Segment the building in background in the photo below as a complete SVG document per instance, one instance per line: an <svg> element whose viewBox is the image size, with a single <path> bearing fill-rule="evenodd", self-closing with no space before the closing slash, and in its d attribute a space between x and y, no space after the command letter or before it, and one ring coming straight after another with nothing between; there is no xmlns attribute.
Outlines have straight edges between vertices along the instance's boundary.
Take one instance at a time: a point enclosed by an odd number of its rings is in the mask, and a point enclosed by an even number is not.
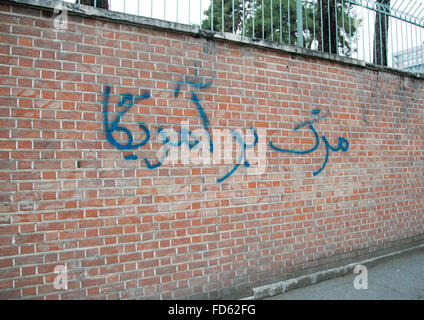
<svg viewBox="0 0 424 320"><path fill-rule="evenodd" d="M409 49L394 53L393 56L393 67L402 70L408 71L408 72L424 74L424 43L420 46L414 47Z"/></svg>

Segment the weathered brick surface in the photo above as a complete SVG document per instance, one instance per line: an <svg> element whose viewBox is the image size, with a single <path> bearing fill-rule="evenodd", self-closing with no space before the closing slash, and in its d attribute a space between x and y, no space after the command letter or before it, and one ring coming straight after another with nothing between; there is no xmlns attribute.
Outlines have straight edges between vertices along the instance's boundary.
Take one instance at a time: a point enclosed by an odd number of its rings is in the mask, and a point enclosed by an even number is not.
<svg viewBox="0 0 424 320"><path fill-rule="evenodd" d="M299 274L332 266L354 259L422 241L424 217L424 83L422 79L273 50L119 23L88 17L69 16L68 30L54 30L52 12L2 3L0 12L0 297L63 299L92 298L219 298L251 295L253 287ZM236 164L236 153L231 155L229 164L170 163L149 170L143 158L153 163L162 144L156 131L173 126L178 133L182 121L188 121L190 130L202 128L206 117L211 131L253 128L265 142L266 170L261 174L252 174L243 161L231 176L218 183ZM134 146L147 137L138 123L143 123L150 134L149 142L138 148L121 150L109 142L104 111L106 86L110 86L109 116L112 122L126 106L118 106L121 93L141 96L116 125L131 131ZM69 289L60 291L54 288L54 268L59 265L67 266ZM309 150L316 144L314 129L320 145L313 152L302 154L278 152L270 147L269 142L282 149ZM127 132L115 127L111 134L121 147L128 144ZM326 157L325 138L338 151L329 149L328 163L318 175L312 175L321 168ZM294 131L297 125L314 119L312 112L319 109L323 118ZM206 114L202 118L192 92ZM235 148L239 144L230 137L229 143ZM172 149L182 151L184 145Z"/></svg>

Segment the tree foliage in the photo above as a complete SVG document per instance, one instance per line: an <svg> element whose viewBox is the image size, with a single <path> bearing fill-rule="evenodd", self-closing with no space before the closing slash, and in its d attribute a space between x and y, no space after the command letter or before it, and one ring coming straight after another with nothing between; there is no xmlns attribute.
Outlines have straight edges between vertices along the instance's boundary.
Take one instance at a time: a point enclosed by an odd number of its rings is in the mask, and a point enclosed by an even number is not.
<svg viewBox="0 0 424 320"><path fill-rule="evenodd" d="M297 23L296 0L213 0L213 21L211 16L212 3L204 13L207 17L202 23L202 28L219 32L232 32L249 37L280 42L297 46ZM341 0L322 0L320 1L302 1L303 39L306 48L351 56L356 49L352 45L357 39L357 31L361 22L352 9L350 2ZM222 10L222 3L224 3L224 10ZM224 27L221 25L224 18Z"/></svg>

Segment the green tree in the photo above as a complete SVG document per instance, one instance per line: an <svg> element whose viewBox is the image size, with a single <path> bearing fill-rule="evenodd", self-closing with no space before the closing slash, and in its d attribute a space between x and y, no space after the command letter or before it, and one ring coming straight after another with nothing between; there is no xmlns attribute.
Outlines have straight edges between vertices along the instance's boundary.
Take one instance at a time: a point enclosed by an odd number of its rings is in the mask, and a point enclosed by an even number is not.
<svg viewBox="0 0 424 320"><path fill-rule="evenodd" d="M222 0L215 0L204 13L208 18L202 22L202 28L208 30L213 30L219 32L238 32L242 27L243 0L224 0L224 13L222 14ZM212 7L213 9L213 22L211 17ZM224 20L224 31L222 28L222 20ZM234 7L234 19L232 15ZM244 3L248 5L248 1ZM246 12L247 7L245 7Z"/></svg>
<svg viewBox="0 0 424 320"><path fill-rule="evenodd" d="M358 29L362 21L356 15L353 9L353 4L346 0L319 0L316 5L316 11L318 15L318 22L320 26L317 31L319 41L318 42L318 50L336 54L342 54L347 56L351 56L357 50L351 45L358 40Z"/></svg>
<svg viewBox="0 0 424 320"><path fill-rule="evenodd" d="M224 20L224 32L232 32L249 37L274 41L297 46L297 23L296 0L245 0L243 9L243 0L224 0L224 14L222 14L222 0L213 0L213 24L211 29L211 20L212 5L204 12L207 17L202 23L202 28L222 32L222 16ZM350 2L343 0L320 0L318 1L302 1L303 34L304 47L316 50L352 56L354 49L352 44L356 39L360 21L352 10ZM233 14L233 1L234 3L234 18ZM336 19L337 21L337 33L336 30Z"/></svg>

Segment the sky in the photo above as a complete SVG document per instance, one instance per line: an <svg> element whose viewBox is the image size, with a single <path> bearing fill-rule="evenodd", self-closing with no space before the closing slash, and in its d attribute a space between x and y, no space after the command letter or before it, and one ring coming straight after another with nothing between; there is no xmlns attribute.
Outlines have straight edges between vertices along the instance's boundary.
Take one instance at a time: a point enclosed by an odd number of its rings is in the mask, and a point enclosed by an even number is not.
<svg viewBox="0 0 424 320"><path fill-rule="evenodd" d="M200 21L201 11L203 12L210 6L210 0L109 0L110 6L110 10L149 17L152 17L158 19L171 21L188 24L199 24ZM67 2L75 3L75 0L64 0Z"/></svg>
<svg viewBox="0 0 424 320"><path fill-rule="evenodd" d="M188 24L194 24L199 25L201 17L205 20L206 16L202 13L210 6L210 0L109 0L110 6L110 10L149 17L164 20ZM417 27L397 19L391 18L389 24L388 52L389 66L392 65L392 57L393 53L420 46L424 43L424 28ZM359 6L355 6L357 15L362 18L362 23L358 30L359 37L355 46L357 50L353 57L364 61L371 62L373 49L373 38L375 18L375 13ZM390 0L393 7L413 13L417 15L421 12L420 16L424 18L424 0ZM424 56L424 48L422 52L415 53L416 60L420 58L420 54ZM358 2L366 3L368 0L355 0ZM75 0L64 0L68 2L75 2ZM308 0L310 2L317 0Z"/></svg>

